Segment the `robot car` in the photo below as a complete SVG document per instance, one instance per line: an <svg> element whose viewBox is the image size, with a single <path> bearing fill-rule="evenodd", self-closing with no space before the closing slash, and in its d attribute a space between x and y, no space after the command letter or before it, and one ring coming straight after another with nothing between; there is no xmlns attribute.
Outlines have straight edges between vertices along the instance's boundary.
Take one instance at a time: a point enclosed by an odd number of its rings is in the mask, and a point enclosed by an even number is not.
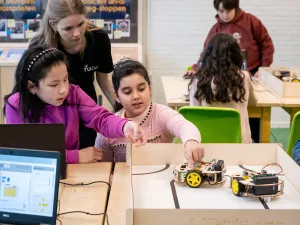
<svg viewBox="0 0 300 225"><path fill-rule="evenodd" d="M284 182L278 178L277 174L268 173L264 169L261 173L257 173L253 171L243 170L242 174L236 174L230 177L230 182L231 188L234 195L242 197L252 197L261 198L269 202L272 198L283 194Z"/></svg>
<svg viewBox="0 0 300 225"><path fill-rule="evenodd" d="M223 160L220 160L216 161L215 159L210 162L204 163L206 162L194 163L194 168L189 168L187 163L176 165L173 171L174 179L175 181L182 184L186 183L189 187L195 188L200 187L201 184L205 182L209 183L211 185L221 184L221 183L225 182L225 173L226 171Z"/></svg>

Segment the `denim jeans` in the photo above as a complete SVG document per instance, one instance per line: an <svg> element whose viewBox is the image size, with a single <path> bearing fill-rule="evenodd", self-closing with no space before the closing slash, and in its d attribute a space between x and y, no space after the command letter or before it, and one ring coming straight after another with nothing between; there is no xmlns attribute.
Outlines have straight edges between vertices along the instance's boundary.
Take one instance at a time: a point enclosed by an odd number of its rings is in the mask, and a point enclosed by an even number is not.
<svg viewBox="0 0 300 225"><path fill-rule="evenodd" d="M299 166L300 164L300 140L298 140L295 145L292 153L292 157Z"/></svg>

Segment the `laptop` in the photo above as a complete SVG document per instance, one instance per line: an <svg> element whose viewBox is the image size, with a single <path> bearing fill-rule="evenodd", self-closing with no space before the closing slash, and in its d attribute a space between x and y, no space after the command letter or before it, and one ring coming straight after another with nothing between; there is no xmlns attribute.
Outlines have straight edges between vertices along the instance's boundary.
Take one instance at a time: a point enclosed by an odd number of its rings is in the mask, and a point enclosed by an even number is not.
<svg viewBox="0 0 300 225"><path fill-rule="evenodd" d="M60 153L51 151L30 150L24 149L0 148L0 224L18 225L29 224L33 225L42 224L56 224L59 181Z"/></svg>
<svg viewBox="0 0 300 225"><path fill-rule="evenodd" d="M34 149L52 151L57 151L61 153L60 178L62 179L66 179L67 171L66 157L65 142L65 124L0 124L0 147L4 147L26 149Z"/></svg>

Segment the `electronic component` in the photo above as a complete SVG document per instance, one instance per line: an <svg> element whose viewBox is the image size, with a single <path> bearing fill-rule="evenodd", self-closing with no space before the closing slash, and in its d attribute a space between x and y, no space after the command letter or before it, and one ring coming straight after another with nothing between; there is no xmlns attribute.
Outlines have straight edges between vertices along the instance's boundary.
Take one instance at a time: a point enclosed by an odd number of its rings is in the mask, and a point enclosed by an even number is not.
<svg viewBox="0 0 300 225"><path fill-rule="evenodd" d="M218 161L215 166L215 171L223 171L224 167L224 160L218 160ZM218 173L217 176L217 181L219 182L223 180L224 178L224 174L222 173Z"/></svg>
<svg viewBox="0 0 300 225"><path fill-rule="evenodd" d="M215 170L218 171L222 171L224 167L224 161L222 160L218 160L218 161L215 166Z"/></svg>
<svg viewBox="0 0 300 225"><path fill-rule="evenodd" d="M206 182L210 185L214 185L223 183L226 179L225 180L225 175L226 169L224 165L224 161L222 160L218 160L218 161L214 159L215 160L213 160L209 162L194 162L193 164L193 168L188 168L190 167L186 164L188 163L178 165L173 169L174 180L179 183L185 183L189 186L195 188L199 187L202 183Z"/></svg>
<svg viewBox="0 0 300 225"><path fill-rule="evenodd" d="M286 68L281 68L279 69L280 75L280 76L285 77L290 76L291 75L290 71Z"/></svg>
<svg viewBox="0 0 300 225"><path fill-rule="evenodd" d="M258 175L253 175L252 178L254 184L257 185L263 185L261 186L253 186L253 194L256 195L268 195L277 194L278 190L278 182L279 180L277 176L272 174L260 174ZM269 184L275 184L273 185L267 185ZM266 184L267 186L262 186Z"/></svg>

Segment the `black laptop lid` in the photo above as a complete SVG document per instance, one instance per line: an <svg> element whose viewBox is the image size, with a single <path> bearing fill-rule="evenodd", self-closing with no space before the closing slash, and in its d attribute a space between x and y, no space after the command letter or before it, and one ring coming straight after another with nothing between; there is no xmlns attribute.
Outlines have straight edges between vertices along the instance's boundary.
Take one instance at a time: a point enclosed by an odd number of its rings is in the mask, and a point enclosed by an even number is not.
<svg viewBox="0 0 300 225"><path fill-rule="evenodd" d="M17 224L56 224L58 194L59 186L59 178L60 156L59 152L44 151L20 149L0 148L0 223Z"/></svg>
<svg viewBox="0 0 300 225"><path fill-rule="evenodd" d="M32 149L52 151L57 151L61 153L61 164L60 169L61 179L66 179L67 168L66 161L65 138L65 124L0 124L0 147L4 147L26 149Z"/></svg>

